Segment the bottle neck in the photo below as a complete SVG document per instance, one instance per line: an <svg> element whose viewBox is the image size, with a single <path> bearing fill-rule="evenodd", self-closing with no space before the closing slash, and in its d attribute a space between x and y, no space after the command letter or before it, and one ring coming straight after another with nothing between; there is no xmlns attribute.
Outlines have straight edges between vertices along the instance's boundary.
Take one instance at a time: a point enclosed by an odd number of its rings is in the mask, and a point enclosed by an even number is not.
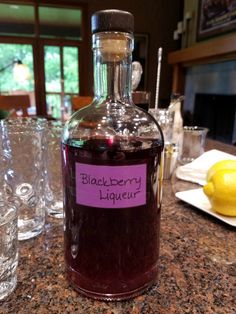
<svg viewBox="0 0 236 314"><path fill-rule="evenodd" d="M93 36L94 65L94 92L96 97L101 98L123 101L127 102L131 97L131 83L132 67L131 69L132 61L133 38L130 34L120 33L106 32L108 33L98 33Z"/></svg>

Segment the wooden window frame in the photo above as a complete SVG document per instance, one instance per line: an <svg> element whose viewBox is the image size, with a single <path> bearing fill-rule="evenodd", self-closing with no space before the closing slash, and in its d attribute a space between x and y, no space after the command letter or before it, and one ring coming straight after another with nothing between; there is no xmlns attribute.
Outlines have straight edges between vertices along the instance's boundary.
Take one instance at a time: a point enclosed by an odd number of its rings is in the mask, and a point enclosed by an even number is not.
<svg viewBox="0 0 236 314"><path fill-rule="evenodd" d="M44 61L44 45L53 45L61 47L65 46L78 47L79 51L79 90L81 95L88 95L88 72L85 67L89 62L88 57L88 11L87 4L71 0L67 1L65 0L60 2L53 0L41 0L36 2L32 0L22 0L20 1L6 0L0 2L3 4L30 5L34 6L35 18L35 36L10 36L0 35L0 43L19 44L28 44L32 45L33 52L34 68L35 93L36 107L37 115L47 115L45 82ZM39 32L39 6L45 6L59 8L78 9L82 10L81 40L75 39L77 40L56 38L41 38Z"/></svg>

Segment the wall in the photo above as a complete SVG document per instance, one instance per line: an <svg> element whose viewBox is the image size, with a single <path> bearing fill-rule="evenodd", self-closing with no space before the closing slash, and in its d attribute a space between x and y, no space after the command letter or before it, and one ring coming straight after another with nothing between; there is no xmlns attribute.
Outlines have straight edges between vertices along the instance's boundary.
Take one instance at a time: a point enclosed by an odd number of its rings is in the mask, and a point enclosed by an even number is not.
<svg viewBox="0 0 236 314"><path fill-rule="evenodd" d="M236 95L236 83L235 79L236 73L236 64L235 60L223 62L212 58L214 63L206 64L200 64L186 69L185 82L185 99L183 109L184 113L189 112L192 114L194 110L195 98L196 93L200 93L214 95ZM184 0L184 8L183 17L185 17L187 12L191 12L191 19L189 23L189 27L187 37L183 36L182 41L182 48L194 46L197 42L198 12L200 0ZM209 49L211 49L211 41L218 37L224 37L232 35L232 31L221 35L203 40L209 45ZM236 142L236 117L232 116L234 120L234 128L232 136L233 142ZM222 120L224 120L224 115L222 115ZM226 107L227 103L222 104Z"/></svg>
<svg viewBox="0 0 236 314"><path fill-rule="evenodd" d="M129 11L134 14L135 26L135 33L149 34L148 63L147 88L152 94L152 101L154 101L156 80L157 56L158 48L163 46L163 56L161 73L160 92L160 99L164 100L170 97L172 81L172 67L167 64L167 56L169 52L180 48L180 43L173 40L173 32L176 27L177 22L183 17L181 17L183 10L183 0L127 0L104 0L100 1L96 0L85 0L77 2L87 3L88 7L88 24L90 27L90 19L92 14L97 10L113 8ZM88 69L92 77L92 62L88 64ZM92 91L92 80L90 80L89 90ZM90 60L92 59L92 55L90 55Z"/></svg>
<svg viewBox="0 0 236 314"><path fill-rule="evenodd" d="M185 96L184 111L192 114L194 110L195 101L195 97L196 93L199 93L215 95L236 95L236 61L229 61L227 62L222 62L215 64L210 64L194 66L188 69L186 75ZM236 115L231 117L234 121L234 129L232 135L232 143L236 143ZM226 109L228 104L225 102L221 104ZM224 111L222 111L222 120L224 120ZM207 106L207 102L203 105Z"/></svg>
<svg viewBox="0 0 236 314"><path fill-rule="evenodd" d="M194 66L188 69L186 74L185 95L185 109L193 113L194 106L195 94L198 93L216 94L229 95L236 95L236 79L235 81L236 73L236 61L229 61L215 64L210 64Z"/></svg>

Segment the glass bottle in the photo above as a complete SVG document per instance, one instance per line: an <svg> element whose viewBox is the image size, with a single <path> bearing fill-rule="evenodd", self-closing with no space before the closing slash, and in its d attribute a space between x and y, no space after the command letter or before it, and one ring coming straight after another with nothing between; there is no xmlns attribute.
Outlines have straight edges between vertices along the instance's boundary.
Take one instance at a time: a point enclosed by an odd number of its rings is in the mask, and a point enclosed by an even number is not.
<svg viewBox="0 0 236 314"><path fill-rule="evenodd" d="M68 280L77 291L94 298L109 300L119 300L135 296L155 282L158 270L162 169L163 136L155 119L145 111L132 104L131 89L131 57L133 46L133 15L127 12L116 10L97 11L92 18L94 65L95 98L90 105L76 112L66 124L63 134L62 145L64 191L65 225L64 237L65 241L65 259Z"/></svg>

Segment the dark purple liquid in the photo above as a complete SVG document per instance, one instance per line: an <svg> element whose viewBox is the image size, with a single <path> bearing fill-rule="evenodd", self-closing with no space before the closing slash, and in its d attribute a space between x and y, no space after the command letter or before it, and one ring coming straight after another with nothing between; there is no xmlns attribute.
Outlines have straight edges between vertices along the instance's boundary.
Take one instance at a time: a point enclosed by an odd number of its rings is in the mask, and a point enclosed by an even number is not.
<svg viewBox="0 0 236 314"><path fill-rule="evenodd" d="M160 188L158 179L162 146L157 142L149 149L130 151L121 151L118 144L103 140L91 140L83 143L80 148L63 144L63 164L65 195L65 257L68 277L71 284L79 291L89 296L106 299L122 299L135 295L148 286L156 280L159 249L160 208L159 203ZM127 208L95 208L76 204L75 189L75 162L99 165L128 165L147 163L147 184L146 205Z"/></svg>

